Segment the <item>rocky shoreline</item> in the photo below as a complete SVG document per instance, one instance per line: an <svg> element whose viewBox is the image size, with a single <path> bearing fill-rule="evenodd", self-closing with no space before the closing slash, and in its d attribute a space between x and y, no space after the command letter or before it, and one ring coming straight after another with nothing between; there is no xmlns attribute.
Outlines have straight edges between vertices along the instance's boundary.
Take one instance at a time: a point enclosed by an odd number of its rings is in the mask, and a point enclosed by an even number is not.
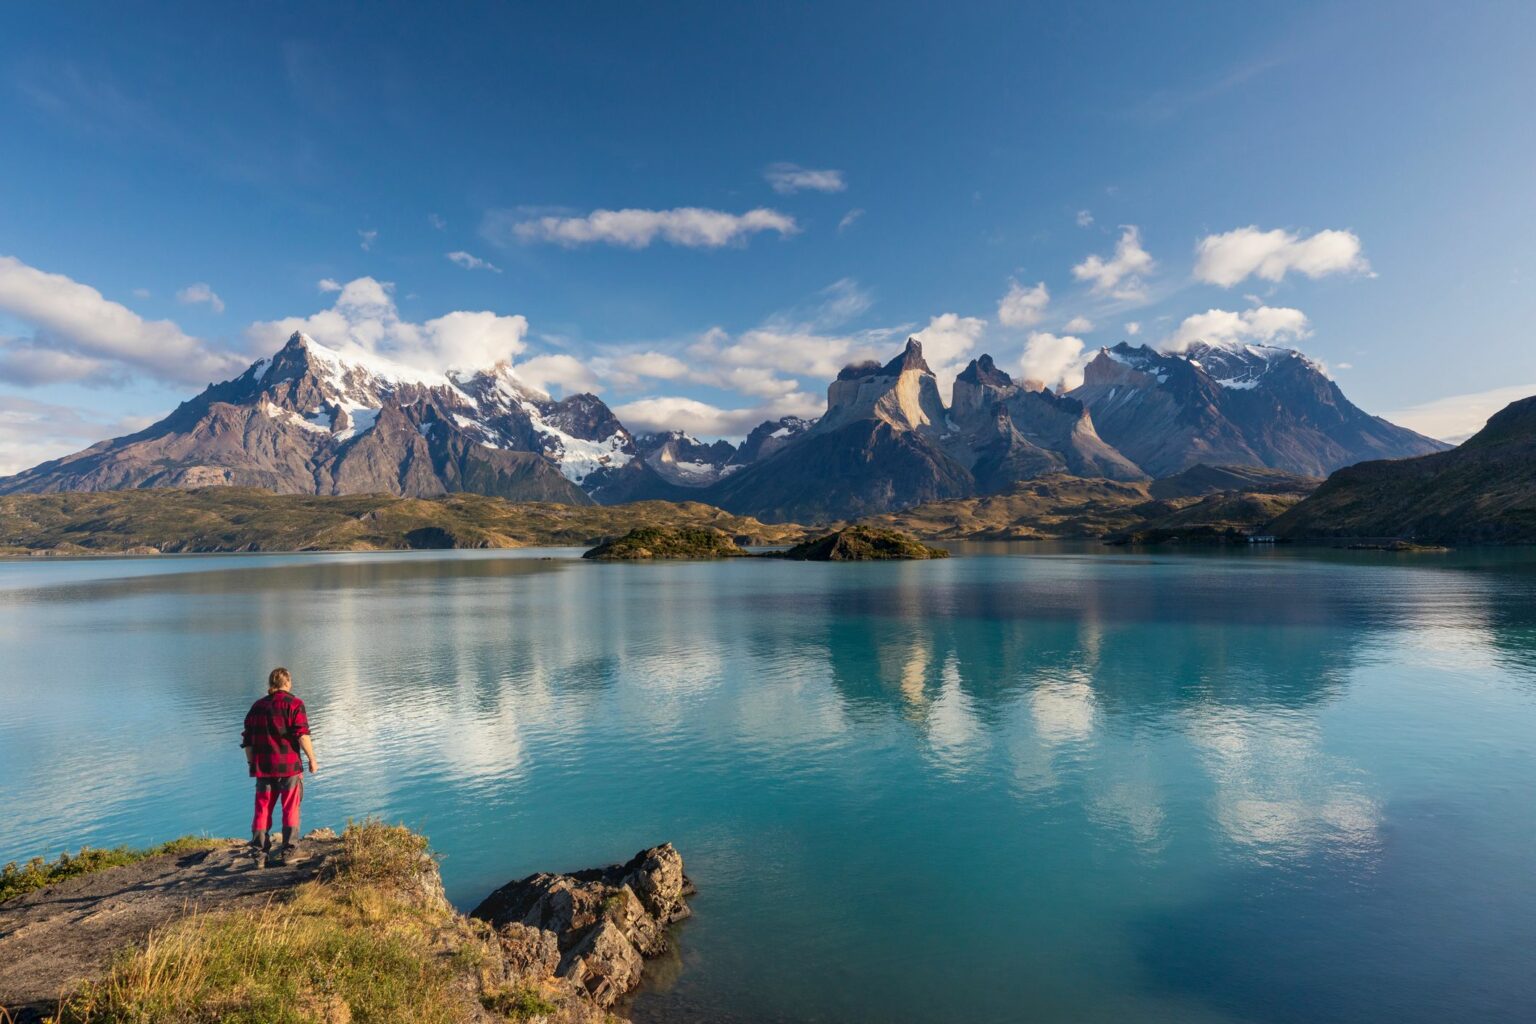
<svg viewBox="0 0 1536 1024"><path fill-rule="evenodd" d="M231 933L260 932L271 915L300 914L311 930L331 928L324 949L360 949L381 940L416 943L417 968L439 979L430 1004L397 1006L381 1015L367 1004L368 992L399 980L358 953L353 968L364 976L357 990L333 990L323 978L305 1019L344 1024L357 1017L387 1020L539 1021L554 1024L623 1022L613 1008L640 985L647 960L669 952L669 927L690 915L687 899L695 890L671 844L648 847L623 864L567 874L540 873L503 885L466 916L446 900L438 867L423 838L404 829L369 823L341 835L321 829L303 839L303 860L279 869L257 869L241 840L212 841L207 849L160 856L83 875L0 902L0 1019L17 1021L165 1019L165 993L139 993L123 1003L124 978L168 974L155 960L168 945L182 961L215 958ZM257 1012L259 977L220 991L179 992L190 1013L209 1002L228 1002L230 1011ZM374 908L357 919L356 906Z"/></svg>

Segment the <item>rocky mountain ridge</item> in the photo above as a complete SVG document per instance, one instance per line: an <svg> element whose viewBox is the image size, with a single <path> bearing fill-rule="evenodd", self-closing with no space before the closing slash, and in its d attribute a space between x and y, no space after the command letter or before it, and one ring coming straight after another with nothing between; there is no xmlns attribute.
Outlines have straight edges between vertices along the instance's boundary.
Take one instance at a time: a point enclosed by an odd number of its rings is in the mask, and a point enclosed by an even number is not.
<svg viewBox="0 0 1536 1024"><path fill-rule="evenodd" d="M1313 477L1360 459L1422 455L1447 447L1358 410L1315 363L1289 348L1197 344L1178 354L1122 344L1102 351L1088 364L1083 384L1066 395L1016 380L984 354L959 373L947 406L916 338L890 361L847 365L828 386L826 414L814 421L790 417L760 424L739 444L701 440L679 431L634 436L597 395L577 394L558 400L524 382L506 362L474 373L431 373L354 353L342 354L296 332L281 350L230 381L216 384L146 429L0 480L0 494L155 487L250 486L284 494L387 494L420 498L467 492L522 501L609 504L646 499L697 500L770 521L831 522L933 502L1003 492L1020 481L1058 474L1127 482L1170 476L1200 463L1253 466Z"/></svg>

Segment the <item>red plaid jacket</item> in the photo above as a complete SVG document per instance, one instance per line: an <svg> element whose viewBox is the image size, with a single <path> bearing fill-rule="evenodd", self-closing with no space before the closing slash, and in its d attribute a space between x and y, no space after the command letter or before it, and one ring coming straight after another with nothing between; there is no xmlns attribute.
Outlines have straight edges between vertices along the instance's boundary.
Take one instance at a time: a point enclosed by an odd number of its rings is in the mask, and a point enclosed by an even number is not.
<svg viewBox="0 0 1536 1024"><path fill-rule="evenodd" d="M300 737L309 734L306 710L303 701L286 691L277 691L255 702L245 717L241 746L253 749L252 770L257 777L288 777L302 774Z"/></svg>

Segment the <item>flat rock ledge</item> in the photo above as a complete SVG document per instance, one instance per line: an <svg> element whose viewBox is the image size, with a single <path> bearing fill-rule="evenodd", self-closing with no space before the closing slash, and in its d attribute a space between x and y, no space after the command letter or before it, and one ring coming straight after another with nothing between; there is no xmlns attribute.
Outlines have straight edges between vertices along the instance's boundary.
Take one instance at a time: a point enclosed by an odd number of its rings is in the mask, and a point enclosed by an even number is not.
<svg viewBox="0 0 1536 1024"><path fill-rule="evenodd" d="M560 985L606 1010L640 984L645 960L668 952L668 926L691 915L685 899L696 891L684 871L682 858L670 843L643 850L627 863L569 874L539 873L499 888L471 911L470 917L487 922L496 931L509 981Z"/></svg>

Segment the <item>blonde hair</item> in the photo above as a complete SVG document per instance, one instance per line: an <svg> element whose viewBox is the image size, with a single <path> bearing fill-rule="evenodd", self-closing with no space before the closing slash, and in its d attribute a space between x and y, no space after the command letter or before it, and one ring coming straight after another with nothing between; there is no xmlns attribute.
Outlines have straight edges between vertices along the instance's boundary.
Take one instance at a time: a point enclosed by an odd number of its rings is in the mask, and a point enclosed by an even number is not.
<svg viewBox="0 0 1536 1024"><path fill-rule="evenodd" d="M289 670L284 667L279 667L272 670L268 678L268 693L276 692L291 687L292 678Z"/></svg>

